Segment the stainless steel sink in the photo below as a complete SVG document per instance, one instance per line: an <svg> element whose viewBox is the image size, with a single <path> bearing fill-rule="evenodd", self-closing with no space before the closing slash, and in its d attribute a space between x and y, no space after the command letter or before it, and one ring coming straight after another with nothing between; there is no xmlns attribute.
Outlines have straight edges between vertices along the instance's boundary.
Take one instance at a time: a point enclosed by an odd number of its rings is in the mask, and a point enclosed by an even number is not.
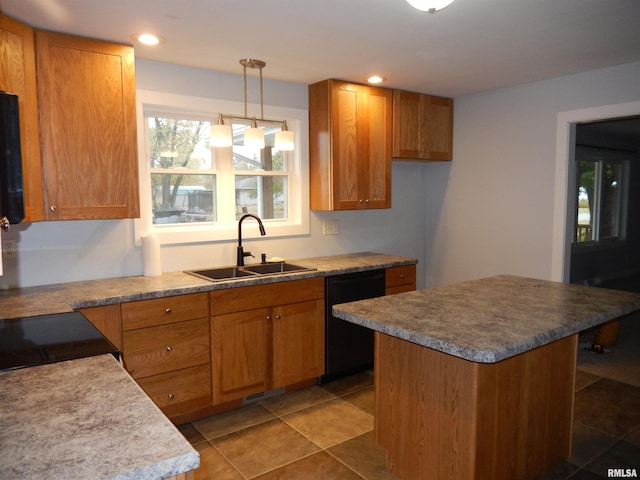
<svg viewBox="0 0 640 480"><path fill-rule="evenodd" d="M315 270L311 268L303 267L285 262L277 262L273 263L268 263L249 265L240 268L245 270L259 274L264 274L289 273L301 271L310 271Z"/></svg>
<svg viewBox="0 0 640 480"><path fill-rule="evenodd" d="M206 269L186 271L186 273L209 280L227 280L257 275L255 273L244 270L238 267L233 266L231 267L225 267Z"/></svg>
<svg viewBox="0 0 640 480"><path fill-rule="evenodd" d="M275 263L253 264L240 267L235 266L214 268L186 271L184 272L207 280L217 281L230 280L250 277L252 276L271 275L309 271L314 271L315 269L296 265L285 262L279 262Z"/></svg>

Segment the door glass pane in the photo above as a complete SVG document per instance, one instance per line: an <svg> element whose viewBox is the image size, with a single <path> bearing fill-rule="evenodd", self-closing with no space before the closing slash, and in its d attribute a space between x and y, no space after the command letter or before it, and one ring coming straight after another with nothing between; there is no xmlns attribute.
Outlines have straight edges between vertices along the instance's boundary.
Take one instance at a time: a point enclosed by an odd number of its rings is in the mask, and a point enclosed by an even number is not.
<svg viewBox="0 0 640 480"><path fill-rule="evenodd" d="M214 222L216 218L215 197L215 175L193 175L155 173L151 175L153 220L153 224L170 224L196 222Z"/></svg>
<svg viewBox="0 0 640 480"><path fill-rule="evenodd" d="M244 213L251 213L259 216L263 219L282 219L287 218L287 176L263 176L235 175L236 218L239 219Z"/></svg>
<svg viewBox="0 0 640 480"><path fill-rule="evenodd" d="M602 191L602 196L600 216L600 239L615 237L619 235L621 205L622 175L622 164L605 162L603 166Z"/></svg>
<svg viewBox="0 0 640 480"><path fill-rule="evenodd" d="M593 222L595 218L594 211L596 176L596 162L580 161L578 164L577 221L576 242L583 242L590 241L594 239L593 235L595 234L593 227Z"/></svg>

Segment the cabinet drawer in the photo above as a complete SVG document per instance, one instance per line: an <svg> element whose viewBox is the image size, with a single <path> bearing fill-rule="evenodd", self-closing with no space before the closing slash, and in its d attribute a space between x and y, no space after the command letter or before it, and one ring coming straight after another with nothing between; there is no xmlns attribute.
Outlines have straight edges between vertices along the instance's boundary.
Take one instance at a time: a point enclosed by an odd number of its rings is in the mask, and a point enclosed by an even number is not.
<svg viewBox="0 0 640 480"><path fill-rule="evenodd" d="M141 329L127 331L123 332L123 355L125 367L134 378L141 378L201 364L209 362L210 351L209 346L209 318L200 319Z"/></svg>
<svg viewBox="0 0 640 480"><path fill-rule="evenodd" d="M416 265L406 265L404 266L392 267L385 270L385 288L395 287L401 285L416 284Z"/></svg>
<svg viewBox="0 0 640 480"><path fill-rule="evenodd" d="M122 311L122 318L123 330L128 330L165 324L200 318L205 318L209 316L208 304L208 293L191 294L167 297L123 303L121 307Z"/></svg>
<svg viewBox="0 0 640 480"><path fill-rule="evenodd" d="M204 408L211 405L211 375L209 363L185 369L144 378L137 381L149 397L169 416L175 416L195 409Z"/></svg>
<svg viewBox="0 0 640 480"><path fill-rule="evenodd" d="M228 289L214 291L210 292L211 310L211 315L217 315L285 304L295 303L324 298L324 277L319 277L306 279Z"/></svg>

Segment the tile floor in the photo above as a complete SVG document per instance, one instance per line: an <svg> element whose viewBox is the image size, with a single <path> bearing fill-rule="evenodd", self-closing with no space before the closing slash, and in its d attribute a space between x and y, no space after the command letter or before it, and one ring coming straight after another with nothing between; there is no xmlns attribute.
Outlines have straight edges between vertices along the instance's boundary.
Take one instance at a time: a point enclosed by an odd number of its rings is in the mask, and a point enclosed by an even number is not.
<svg viewBox="0 0 640 480"><path fill-rule="evenodd" d="M272 480L391 480L396 478L385 470L385 452L375 445L373 431L373 376L366 372L320 386L315 386L287 395L274 397L246 407L179 426L181 431L201 454L201 465L194 478L205 480L238 480L249 479ZM576 383L573 456L543 477L542 480L593 480L607 478L607 468L634 468L640 476L640 387L579 370Z"/></svg>

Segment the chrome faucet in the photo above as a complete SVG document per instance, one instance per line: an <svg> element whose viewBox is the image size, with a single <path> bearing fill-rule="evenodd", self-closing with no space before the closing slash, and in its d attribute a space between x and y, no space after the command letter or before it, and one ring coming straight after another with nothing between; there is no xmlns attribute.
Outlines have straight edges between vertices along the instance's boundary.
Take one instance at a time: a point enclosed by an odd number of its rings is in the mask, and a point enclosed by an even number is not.
<svg viewBox="0 0 640 480"><path fill-rule="evenodd" d="M251 214L244 214L240 219L238 223L238 236L237 259L237 267L244 266L244 257L253 256L250 251L244 252L242 245L242 223L247 217L251 217L257 220L259 227L261 235L265 237L266 233L263 224L261 220L258 216Z"/></svg>

